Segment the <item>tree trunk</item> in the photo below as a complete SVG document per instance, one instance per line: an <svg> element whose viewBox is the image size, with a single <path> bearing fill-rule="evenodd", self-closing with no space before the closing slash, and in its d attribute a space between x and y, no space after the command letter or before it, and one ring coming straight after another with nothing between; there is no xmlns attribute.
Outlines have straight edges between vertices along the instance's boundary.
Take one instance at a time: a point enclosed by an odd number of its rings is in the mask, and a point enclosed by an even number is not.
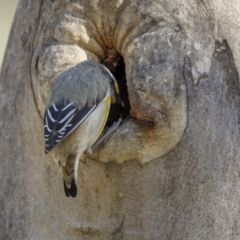
<svg viewBox="0 0 240 240"><path fill-rule="evenodd" d="M233 0L223 3L216 0L181 0L176 3L163 0L149 1L140 0L104 1L54 1L44 0L37 2L20 0L11 33L0 78L0 157L1 161L0 178L1 182L0 195L0 239L121 239L128 240L147 239L240 239L239 202L240 169L238 161L240 157L239 122L240 91L239 80L240 61L239 0ZM44 143L42 119L47 92L50 84L54 77L69 67L87 58L101 62L106 56L107 49L115 49L124 58L130 104L134 118L126 120L110 139L91 156L79 165L78 182L79 193L75 199L65 197L63 190L61 173L50 157L44 154Z"/></svg>

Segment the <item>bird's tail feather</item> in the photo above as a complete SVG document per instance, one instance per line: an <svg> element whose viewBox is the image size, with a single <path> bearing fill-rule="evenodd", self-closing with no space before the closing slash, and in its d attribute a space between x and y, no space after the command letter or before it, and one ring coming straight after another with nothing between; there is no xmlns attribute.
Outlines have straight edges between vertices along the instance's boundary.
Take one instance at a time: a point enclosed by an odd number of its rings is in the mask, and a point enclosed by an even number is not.
<svg viewBox="0 0 240 240"><path fill-rule="evenodd" d="M76 156L73 154L72 154L68 156L65 166L62 166L63 181L64 185L64 190L67 197L71 196L72 197L76 197L77 193L76 177L77 177L75 172L76 164Z"/></svg>
<svg viewBox="0 0 240 240"><path fill-rule="evenodd" d="M76 197L77 193L77 187L74 179L73 178L70 186L70 188L68 188L64 180L63 181L65 194L68 198L69 196L73 197Z"/></svg>

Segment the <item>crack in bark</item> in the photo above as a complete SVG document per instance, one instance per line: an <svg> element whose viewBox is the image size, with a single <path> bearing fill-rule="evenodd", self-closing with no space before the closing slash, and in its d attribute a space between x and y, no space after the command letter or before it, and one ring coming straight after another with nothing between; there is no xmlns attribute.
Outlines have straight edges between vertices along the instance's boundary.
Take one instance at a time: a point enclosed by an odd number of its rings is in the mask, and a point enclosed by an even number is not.
<svg viewBox="0 0 240 240"><path fill-rule="evenodd" d="M34 45L36 37L37 32L39 27L39 23L41 15L43 3L43 0L41 0L40 3L39 11L38 15L37 24L33 39L32 44L32 51L31 58L30 58L32 63L33 60L34 52ZM32 74L33 76L32 70L32 66L31 64L29 65L30 79L31 81L30 86L33 97L34 102L38 113L41 119L43 119L42 115L41 114L40 110L38 106L36 98L33 87L33 83Z"/></svg>
<svg viewBox="0 0 240 240"><path fill-rule="evenodd" d="M122 240L123 238L123 228L125 217L126 216L124 216L119 226L119 228L118 226L112 234L113 240Z"/></svg>

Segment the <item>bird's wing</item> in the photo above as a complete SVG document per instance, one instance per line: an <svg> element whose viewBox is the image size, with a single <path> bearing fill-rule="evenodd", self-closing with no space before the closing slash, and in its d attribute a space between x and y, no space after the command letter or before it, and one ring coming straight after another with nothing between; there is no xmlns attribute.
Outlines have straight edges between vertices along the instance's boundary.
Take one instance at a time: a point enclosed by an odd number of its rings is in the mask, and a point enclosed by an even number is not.
<svg viewBox="0 0 240 240"><path fill-rule="evenodd" d="M59 142L65 138L78 126L82 123L97 106L97 104L90 107L86 105L79 110L72 103L68 103L65 107L63 103L59 104L56 103L51 105L46 109L44 119L44 124L45 146L45 153L50 152Z"/></svg>

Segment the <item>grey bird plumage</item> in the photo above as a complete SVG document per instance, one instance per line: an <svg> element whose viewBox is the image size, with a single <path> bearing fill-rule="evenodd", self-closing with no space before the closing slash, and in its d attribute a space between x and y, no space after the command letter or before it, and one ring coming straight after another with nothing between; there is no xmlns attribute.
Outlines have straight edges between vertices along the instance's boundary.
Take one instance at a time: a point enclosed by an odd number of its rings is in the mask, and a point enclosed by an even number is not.
<svg viewBox="0 0 240 240"><path fill-rule="evenodd" d="M90 151L90 149L101 133L105 125L109 111L111 102L122 104L119 94L118 86L114 77L106 67L99 63L91 61L85 61L61 73L54 81L49 92L49 96L44 118L44 128L46 153L50 152L56 162L62 170L64 182L64 188L66 196L76 197L77 193L77 189L76 182L79 159L86 151Z"/></svg>
<svg viewBox="0 0 240 240"><path fill-rule="evenodd" d="M102 100L106 94L107 88L109 81L110 76L108 70L101 64L96 62L90 61L85 61L80 63L59 75L55 81L54 81L49 93L49 101L48 106L54 103L59 101L64 100L64 104L70 101L71 102L80 109L86 104L89 106L93 105L97 101ZM71 81L71 84L68 83Z"/></svg>

